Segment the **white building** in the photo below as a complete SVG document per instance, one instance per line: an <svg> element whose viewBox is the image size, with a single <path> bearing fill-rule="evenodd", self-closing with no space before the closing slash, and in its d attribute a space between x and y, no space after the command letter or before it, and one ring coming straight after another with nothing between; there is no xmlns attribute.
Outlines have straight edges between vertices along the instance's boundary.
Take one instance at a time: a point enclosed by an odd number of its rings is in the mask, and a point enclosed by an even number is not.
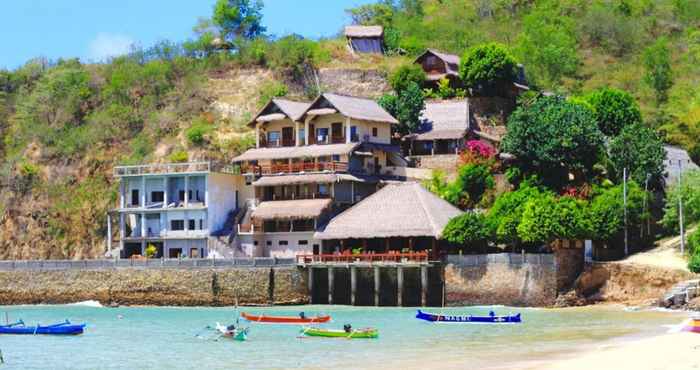
<svg viewBox="0 0 700 370"><path fill-rule="evenodd" d="M119 166L114 169L114 176L120 179L118 206L114 213L118 214L121 258L129 258L136 255L146 256L146 249L151 245L157 249L156 257L174 258L185 256L192 258L207 257L218 235L228 235L232 226L230 219L235 216L238 200L238 193L235 188L235 176L229 174L213 172L209 163L161 164L130 166Z"/></svg>

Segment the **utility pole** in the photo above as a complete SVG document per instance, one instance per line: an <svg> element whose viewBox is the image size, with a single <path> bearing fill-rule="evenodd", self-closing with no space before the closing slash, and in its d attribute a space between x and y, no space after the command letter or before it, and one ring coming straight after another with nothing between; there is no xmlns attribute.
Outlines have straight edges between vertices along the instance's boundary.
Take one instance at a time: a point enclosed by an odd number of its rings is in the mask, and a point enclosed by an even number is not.
<svg viewBox="0 0 700 370"><path fill-rule="evenodd" d="M623 170L623 197L624 219L624 246L625 256L629 255L628 240L628 236L627 213L627 169L626 166Z"/></svg>
<svg viewBox="0 0 700 370"><path fill-rule="evenodd" d="M649 237L651 233L650 230L650 223L651 215L649 214L648 199L648 187L651 176L648 172L645 181L644 205L644 212L648 214L646 216L647 220L647 237ZM641 231L641 235L643 238L644 234L644 224L643 220L641 226L640 224Z"/></svg>
<svg viewBox="0 0 700 370"><path fill-rule="evenodd" d="M678 160L679 172L678 176L679 198L679 216L680 238L681 253L683 256L685 249L685 235L684 231L683 208L683 203L682 198L683 194L682 187L682 160Z"/></svg>

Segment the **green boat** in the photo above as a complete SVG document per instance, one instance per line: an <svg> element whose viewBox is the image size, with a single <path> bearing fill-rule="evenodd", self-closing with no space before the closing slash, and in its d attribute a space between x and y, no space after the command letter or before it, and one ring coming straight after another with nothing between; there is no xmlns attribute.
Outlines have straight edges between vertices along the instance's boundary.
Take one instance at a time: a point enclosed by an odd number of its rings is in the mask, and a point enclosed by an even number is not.
<svg viewBox="0 0 700 370"><path fill-rule="evenodd" d="M302 330L301 334L312 337L326 337L335 338L358 339L369 339L378 338L378 330L373 328L367 328L351 330L334 330L315 328L306 328Z"/></svg>

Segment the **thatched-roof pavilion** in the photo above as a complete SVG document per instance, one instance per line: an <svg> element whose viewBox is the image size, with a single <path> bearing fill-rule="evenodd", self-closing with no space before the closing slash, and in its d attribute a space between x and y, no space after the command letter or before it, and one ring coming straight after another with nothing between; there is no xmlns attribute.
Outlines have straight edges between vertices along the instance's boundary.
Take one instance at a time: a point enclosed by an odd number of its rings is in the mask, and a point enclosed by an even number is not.
<svg viewBox="0 0 700 370"><path fill-rule="evenodd" d="M358 247L355 243L366 249L372 249L376 251L383 251L397 247L401 249L432 249L437 256L437 241L441 239L443 230L451 218L462 214L460 210L427 190L418 183L391 183L332 219L315 234L315 238L328 241L327 246Z"/></svg>

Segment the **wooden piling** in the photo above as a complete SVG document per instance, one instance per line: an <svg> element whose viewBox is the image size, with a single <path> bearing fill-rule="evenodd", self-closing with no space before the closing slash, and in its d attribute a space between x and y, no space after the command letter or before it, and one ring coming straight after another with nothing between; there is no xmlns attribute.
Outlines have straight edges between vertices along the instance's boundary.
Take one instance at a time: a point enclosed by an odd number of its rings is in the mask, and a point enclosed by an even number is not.
<svg viewBox="0 0 700 370"><path fill-rule="evenodd" d="M332 267L328 267L328 304L331 305L333 304L334 282L334 268Z"/></svg>
<svg viewBox="0 0 700 370"><path fill-rule="evenodd" d="M312 267L308 267L308 282L307 280L308 288L309 300L309 304L313 304L313 295L314 291L313 276L313 269Z"/></svg>
<svg viewBox="0 0 700 370"><path fill-rule="evenodd" d="M357 269L355 266L351 266L350 270L351 276L351 305L355 306L356 302L356 296L357 276Z"/></svg>
<svg viewBox="0 0 700 370"><path fill-rule="evenodd" d="M377 307L380 305L380 293L381 285L380 287L381 281L380 269L377 265L374 268L374 302Z"/></svg>
<svg viewBox="0 0 700 370"><path fill-rule="evenodd" d="M398 290L397 295L397 306L402 307L403 305L403 269L400 265L398 268L397 266L397 286Z"/></svg>
<svg viewBox="0 0 700 370"><path fill-rule="evenodd" d="M421 306L426 308L427 304L427 300L428 278L428 270L427 266L422 266L420 267L421 273Z"/></svg>

